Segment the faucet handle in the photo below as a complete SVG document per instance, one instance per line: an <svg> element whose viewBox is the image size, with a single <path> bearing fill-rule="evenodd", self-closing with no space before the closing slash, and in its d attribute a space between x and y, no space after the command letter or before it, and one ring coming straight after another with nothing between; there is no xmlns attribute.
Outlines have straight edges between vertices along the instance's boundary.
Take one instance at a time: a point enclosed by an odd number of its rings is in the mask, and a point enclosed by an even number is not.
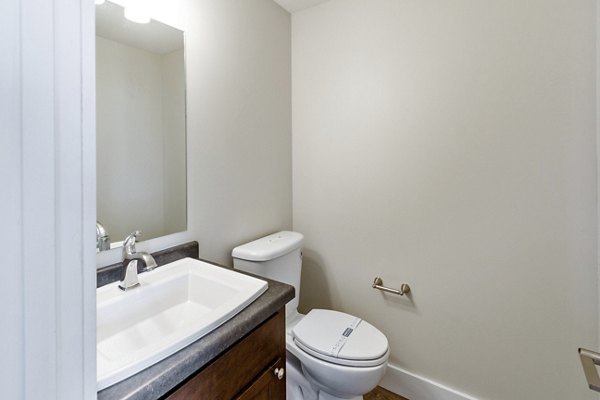
<svg viewBox="0 0 600 400"><path fill-rule="evenodd" d="M128 254L132 254L136 253L135 245L137 236L141 235L141 231L140 230L136 230L126 237L123 244L123 253L124 255Z"/></svg>

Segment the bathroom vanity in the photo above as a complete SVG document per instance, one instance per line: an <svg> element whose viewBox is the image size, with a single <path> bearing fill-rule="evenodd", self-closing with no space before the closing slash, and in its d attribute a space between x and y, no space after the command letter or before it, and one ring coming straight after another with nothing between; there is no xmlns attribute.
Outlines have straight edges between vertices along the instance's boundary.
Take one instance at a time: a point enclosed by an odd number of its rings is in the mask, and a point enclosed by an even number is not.
<svg viewBox="0 0 600 400"><path fill-rule="evenodd" d="M209 365L185 383L171 395L166 398L172 400L183 400L217 398L228 399L285 399L285 311L282 309L274 315Z"/></svg>
<svg viewBox="0 0 600 400"><path fill-rule="evenodd" d="M269 289L246 308L212 332L172 355L132 376L98 392L98 400L115 399L168 399L173 400L186 399L285 399L285 304L295 296L293 287L276 281L268 280ZM198 243L192 242L153 254L159 266L186 257L198 258ZM120 264L98 269L98 287L118 280Z"/></svg>

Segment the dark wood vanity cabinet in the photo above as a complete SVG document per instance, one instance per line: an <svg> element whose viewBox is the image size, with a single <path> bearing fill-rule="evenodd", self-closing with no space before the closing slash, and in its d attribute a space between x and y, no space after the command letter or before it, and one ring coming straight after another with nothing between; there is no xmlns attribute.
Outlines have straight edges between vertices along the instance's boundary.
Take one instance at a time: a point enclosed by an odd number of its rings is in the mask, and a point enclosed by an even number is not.
<svg viewBox="0 0 600 400"><path fill-rule="evenodd" d="M283 308L271 317L191 378L166 399L171 400L210 400L219 399L226 400L230 399L247 400L284 400L286 388L285 383L285 374L281 372L285 367L285 309Z"/></svg>
<svg viewBox="0 0 600 400"><path fill-rule="evenodd" d="M286 392L285 375L280 380L278 377L278 371L285 368L285 359L279 358L274 364L267 369L245 390L235 400L260 400L285 399Z"/></svg>

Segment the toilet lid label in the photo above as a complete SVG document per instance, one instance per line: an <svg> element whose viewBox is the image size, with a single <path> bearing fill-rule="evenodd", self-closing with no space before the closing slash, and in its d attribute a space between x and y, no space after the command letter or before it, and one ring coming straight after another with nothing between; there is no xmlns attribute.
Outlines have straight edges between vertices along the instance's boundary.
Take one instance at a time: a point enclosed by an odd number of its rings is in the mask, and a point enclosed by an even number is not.
<svg viewBox="0 0 600 400"><path fill-rule="evenodd" d="M330 353L334 356L337 357L349 338L353 332L358 326L363 319L355 318L347 328L342 333L340 337L332 348Z"/></svg>

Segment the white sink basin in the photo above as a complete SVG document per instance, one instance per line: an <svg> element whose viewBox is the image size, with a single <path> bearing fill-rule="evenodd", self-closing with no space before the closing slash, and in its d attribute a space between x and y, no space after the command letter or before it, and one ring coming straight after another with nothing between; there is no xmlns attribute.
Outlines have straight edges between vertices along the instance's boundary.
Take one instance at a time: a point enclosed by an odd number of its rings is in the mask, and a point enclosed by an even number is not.
<svg viewBox="0 0 600 400"><path fill-rule="evenodd" d="M185 258L139 275L140 287L124 291L120 290L117 282L97 289L97 367L98 391L130 376L174 353L210 332L237 314L267 290L268 282L190 258Z"/></svg>

